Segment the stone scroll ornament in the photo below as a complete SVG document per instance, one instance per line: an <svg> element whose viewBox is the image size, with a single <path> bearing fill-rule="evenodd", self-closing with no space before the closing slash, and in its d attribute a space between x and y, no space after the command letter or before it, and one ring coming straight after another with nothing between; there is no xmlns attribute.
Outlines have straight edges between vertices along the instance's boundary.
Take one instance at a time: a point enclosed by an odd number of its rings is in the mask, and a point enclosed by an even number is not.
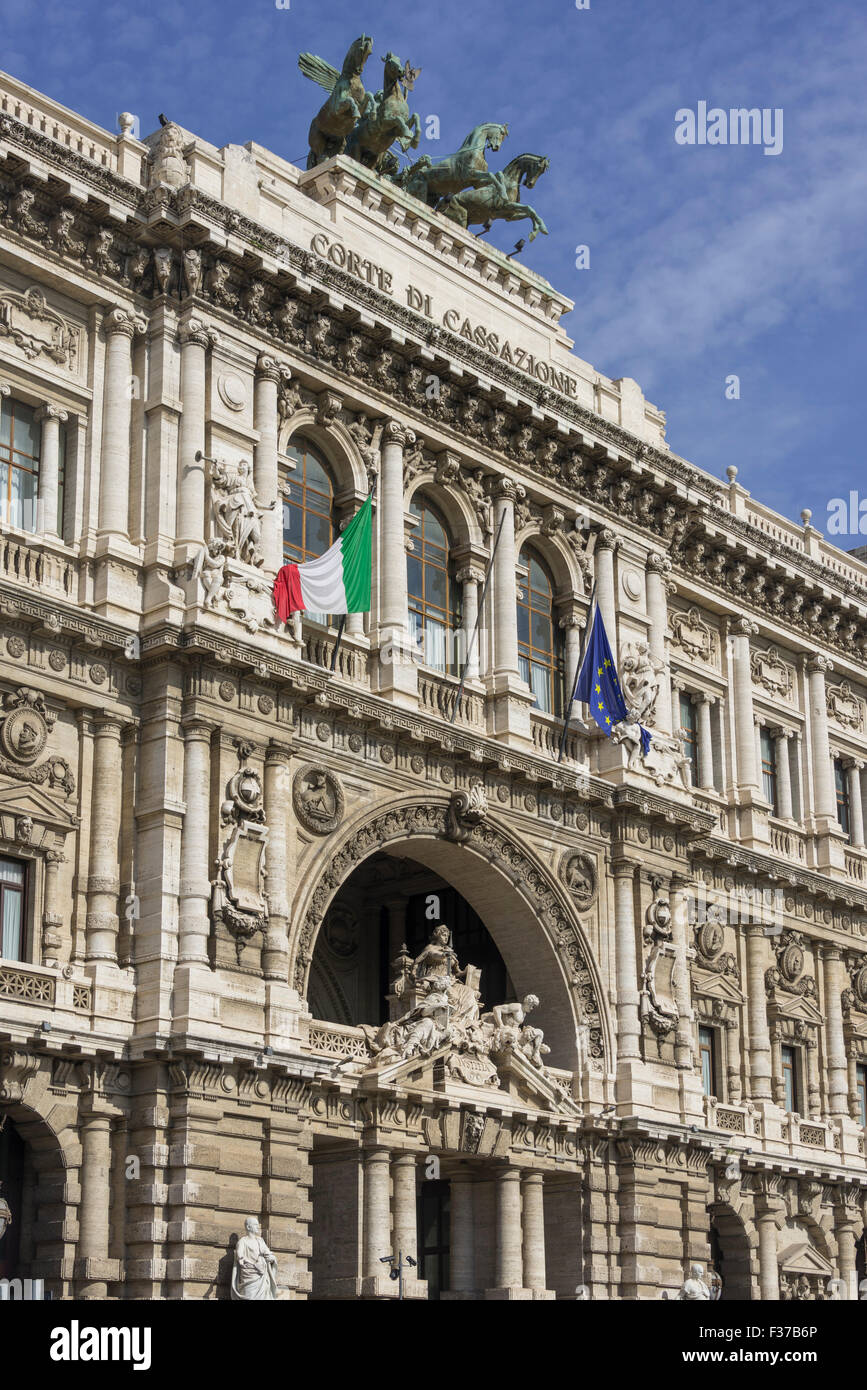
<svg viewBox="0 0 867 1390"><path fill-rule="evenodd" d="M679 1016L674 997L674 984L675 956L672 941L672 925L670 905L661 895L657 885L654 898L647 910L642 938L649 949L645 960L642 980L641 1003L642 1016L657 1036L662 1037L671 1032L678 1022Z"/></svg>
<svg viewBox="0 0 867 1390"><path fill-rule="evenodd" d="M244 948L258 931L265 931L269 915L265 886L265 851L268 835L264 822L263 794L258 772L243 766L230 780L227 786L227 796L221 808L221 822L229 831L217 861L217 876L212 884L211 912L214 925L222 924L234 938L239 963Z"/></svg>

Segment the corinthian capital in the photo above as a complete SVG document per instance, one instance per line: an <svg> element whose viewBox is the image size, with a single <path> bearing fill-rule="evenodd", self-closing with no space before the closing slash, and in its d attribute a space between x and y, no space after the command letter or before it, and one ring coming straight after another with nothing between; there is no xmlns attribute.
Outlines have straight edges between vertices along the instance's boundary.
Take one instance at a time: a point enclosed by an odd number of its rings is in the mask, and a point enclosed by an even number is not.
<svg viewBox="0 0 867 1390"><path fill-rule="evenodd" d="M819 672L825 675L830 674L834 669L832 660L821 654L817 654L808 660L807 669L810 674Z"/></svg>
<svg viewBox="0 0 867 1390"><path fill-rule="evenodd" d="M742 617L730 620L730 632L735 636L744 636L749 637L757 635L759 631L758 625L750 619L746 617Z"/></svg>
<svg viewBox="0 0 867 1390"><path fill-rule="evenodd" d="M257 381L269 381L279 385L284 381L286 370L275 358L267 354L261 354L257 357L255 377Z"/></svg>
<svg viewBox="0 0 867 1390"><path fill-rule="evenodd" d="M145 331L145 323L142 318L129 314L124 308L116 307L108 312L103 321L103 331L108 336L116 334L125 336L131 339L135 334L139 334Z"/></svg>
<svg viewBox="0 0 867 1390"><path fill-rule="evenodd" d="M415 443L416 437L413 431L401 421L393 419L388 421L385 428L385 443L394 443L404 448Z"/></svg>
<svg viewBox="0 0 867 1390"><path fill-rule="evenodd" d="M55 419L64 424L68 419L68 413L52 403L47 402L39 406L35 412L35 419L41 421L47 419Z"/></svg>
<svg viewBox="0 0 867 1390"><path fill-rule="evenodd" d="M615 532L610 528L602 528L596 534L596 550L609 550L616 551L619 544L619 538Z"/></svg>
<svg viewBox="0 0 867 1390"><path fill-rule="evenodd" d="M661 575L666 575L671 571L672 565L670 560L667 556L653 552L648 555L646 567L648 572Z"/></svg>
<svg viewBox="0 0 867 1390"><path fill-rule="evenodd" d="M499 476L492 480L490 489L493 499L504 499L514 502L520 496L524 496L524 490L510 478L505 476Z"/></svg>
<svg viewBox="0 0 867 1390"><path fill-rule="evenodd" d="M206 349L215 345L218 341L218 334L201 320L194 318L190 318L179 328L179 337L183 345L194 344Z"/></svg>

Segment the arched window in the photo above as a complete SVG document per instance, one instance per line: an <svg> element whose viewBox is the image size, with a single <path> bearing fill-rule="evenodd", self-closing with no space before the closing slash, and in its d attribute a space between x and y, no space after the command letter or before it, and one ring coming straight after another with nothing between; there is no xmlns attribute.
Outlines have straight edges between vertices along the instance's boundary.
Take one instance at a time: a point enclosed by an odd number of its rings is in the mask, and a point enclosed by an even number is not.
<svg viewBox="0 0 867 1390"><path fill-rule="evenodd" d="M448 535L444 523L430 503L423 497L411 503L410 512L417 520L411 535L413 550L407 554L408 607L410 632L423 655L424 664L439 671L454 673L456 668L455 644L452 635L460 625L458 585L454 577L454 565L450 559Z"/></svg>
<svg viewBox="0 0 867 1390"><path fill-rule="evenodd" d="M5 400L0 411L0 520L10 526L34 532L36 527L41 429L33 408L19 401Z"/></svg>
<svg viewBox="0 0 867 1390"><path fill-rule="evenodd" d="M536 706L544 712L559 715L562 711L563 661L559 630L555 621L553 607L553 585L546 569L533 552L525 547L518 560L522 571L519 581L521 595L517 607L519 672L533 692Z"/></svg>
<svg viewBox="0 0 867 1390"><path fill-rule="evenodd" d="M302 437L296 437L287 448L286 457L295 462L295 468L287 474L288 495L283 502L283 563L302 563L316 558L326 551L335 539L333 521L333 485L327 466L319 453ZM306 618L326 622L327 614L306 613Z"/></svg>

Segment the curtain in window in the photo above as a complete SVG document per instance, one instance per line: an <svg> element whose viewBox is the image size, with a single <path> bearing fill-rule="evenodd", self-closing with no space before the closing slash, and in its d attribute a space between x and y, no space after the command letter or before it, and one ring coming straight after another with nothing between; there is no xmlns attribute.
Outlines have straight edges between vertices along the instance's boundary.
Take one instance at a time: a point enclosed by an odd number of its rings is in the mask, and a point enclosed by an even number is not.
<svg viewBox="0 0 867 1390"><path fill-rule="evenodd" d="M533 553L525 547L518 562L527 572L527 579L521 583L522 596L517 603L519 673L530 687L537 707L544 712L558 715L562 712L563 658L553 607L553 585L546 569Z"/></svg>
<svg viewBox="0 0 867 1390"><path fill-rule="evenodd" d="M22 955L23 900L24 884L24 865L17 861L0 859L0 957L9 960L20 960Z"/></svg>
<svg viewBox="0 0 867 1390"><path fill-rule="evenodd" d="M0 520L9 526L31 531L35 530L38 486L41 427L35 417L33 408L18 401L6 399L0 408Z"/></svg>

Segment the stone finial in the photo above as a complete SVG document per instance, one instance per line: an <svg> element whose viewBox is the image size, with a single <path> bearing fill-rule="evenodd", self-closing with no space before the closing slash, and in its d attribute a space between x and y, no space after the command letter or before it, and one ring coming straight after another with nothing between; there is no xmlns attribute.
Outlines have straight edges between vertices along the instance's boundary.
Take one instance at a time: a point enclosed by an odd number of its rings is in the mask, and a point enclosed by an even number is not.
<svg viewBox="0 0 867 1390"><path fill-rule="evenodd" d="M734 465L729 465L726 469L726 475L730 484L732 484L736 481L738 474L738 468Z"/></svg>
<svg viewBox="0 0 867 1390"><path fill-rule="evenodd" d="M807 527L811 524L812 512L810 508L803 508L800 514L801 520L804 526Z"/></svg>

